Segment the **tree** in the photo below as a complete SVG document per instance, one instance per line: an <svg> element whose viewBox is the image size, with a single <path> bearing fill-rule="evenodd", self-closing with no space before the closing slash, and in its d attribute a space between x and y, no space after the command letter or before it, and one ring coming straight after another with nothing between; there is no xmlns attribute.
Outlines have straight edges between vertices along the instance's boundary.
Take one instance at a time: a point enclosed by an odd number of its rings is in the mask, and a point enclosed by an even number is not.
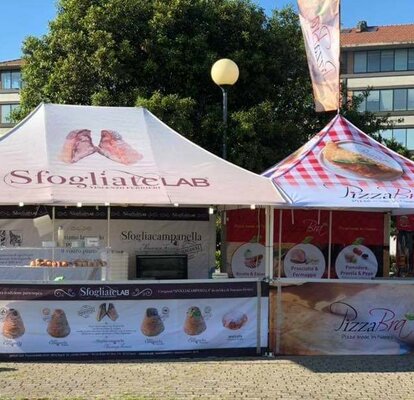
<svg viewBox="0 0 414 400"><path fill-rule="evenodd" d="M49 33L41 38L28 37L23 46L24 60L23 77L25 84L21 93L21 107L17 117L22 118L42 101L60 103L127 106L142 105L148 108L170 126L208 150L220 155L223 130L221 106L221 92L210 79L210 67L218 58L227 57L233 59L240 67L240 78L229 94L228 148L229 160L256 172L261 172L295 150L327 122L328 116L314 113L310 81L298 18L291 8L275 10L269 18L263 10L249 0L59 0L57 18L50 23ZM356 114L360 123L369 125L374 119Z"/></svg>

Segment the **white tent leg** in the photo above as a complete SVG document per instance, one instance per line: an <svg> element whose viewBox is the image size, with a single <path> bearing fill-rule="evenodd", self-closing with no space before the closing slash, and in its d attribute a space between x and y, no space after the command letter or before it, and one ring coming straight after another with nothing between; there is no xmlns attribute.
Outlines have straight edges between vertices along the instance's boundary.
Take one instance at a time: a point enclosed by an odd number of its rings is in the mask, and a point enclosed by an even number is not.
<svg viewBox="0 0 414 400"><path fill-rule="evenodd" d="M111 209L109 205L107 208L107 246L109 249L111 244L110 237L110 219Z"/></svg>
<svg viewBox="0 0 414 400"><path fill-rule="evenodd" d="M273 248L274 226L274 208L271 206L266 206L265 213L265 258L266 262L265 267L265 275L269 280L273 279L274 272L273 269Z"/></svg>
<svg viewBox="0 0 414 400"><path fill-rule="evenodd" d="M332 247L332 211L329 211L329 227L328 246L328 279L330 279L331 275L331 265Z"/></svg>
<svg viewBox="0 0 414 400"><path fill-rule="evenodd" d="M281 276L282 258L282 223L283 211L281 208L279 211L279 229L278 248L278 277L280 280Z"/></svg>

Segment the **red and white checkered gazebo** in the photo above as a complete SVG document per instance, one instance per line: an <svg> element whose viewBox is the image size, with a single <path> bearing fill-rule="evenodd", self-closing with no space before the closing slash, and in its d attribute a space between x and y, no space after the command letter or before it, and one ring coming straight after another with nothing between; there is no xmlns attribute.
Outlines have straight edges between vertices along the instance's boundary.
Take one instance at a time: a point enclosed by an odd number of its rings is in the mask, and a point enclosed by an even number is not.
<svg viewBox="0 0 414 400"><path fill-rule="evenodd" d="M325 128L294 153L266 171L262 175L271 179L277 188L286 194L293 202L294 207L326 208L335 209L354 209L389 210L395 213L407 213L410 209L414 210L414 162L404 157L384 146L367 135L342 116L338 114ZM328 152L327 148L334 149L336 153Z"/></svg>

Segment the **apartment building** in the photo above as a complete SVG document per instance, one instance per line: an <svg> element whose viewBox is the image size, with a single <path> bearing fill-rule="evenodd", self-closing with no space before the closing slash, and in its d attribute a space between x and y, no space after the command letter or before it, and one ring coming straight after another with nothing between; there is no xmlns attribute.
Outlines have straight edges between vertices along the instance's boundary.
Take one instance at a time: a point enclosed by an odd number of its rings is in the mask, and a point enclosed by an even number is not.
<svg viewBox="0 0 414 400"><path fill-rule="evenodd" d="M22 85L21 76L22 59L14 60L0 62L0 136L10 130L13 126L10 120L10 115L13 109L18 106L20 99L19 93Z"/></svg>
<svg viewBox="0 0 414 400"><path fill-rule="evenodd" d="M360 106L361 111L368 110L380 114L390 113L393 119L402 118L403 122L398 123L394 129L382 132L383 138L393 138L414 152L414 24L406 25L382 26L368 26L367 22L361 21L356 28L341 30L341 76L350 93L359 94L370 86L371 90L368 97Z"/></svg>

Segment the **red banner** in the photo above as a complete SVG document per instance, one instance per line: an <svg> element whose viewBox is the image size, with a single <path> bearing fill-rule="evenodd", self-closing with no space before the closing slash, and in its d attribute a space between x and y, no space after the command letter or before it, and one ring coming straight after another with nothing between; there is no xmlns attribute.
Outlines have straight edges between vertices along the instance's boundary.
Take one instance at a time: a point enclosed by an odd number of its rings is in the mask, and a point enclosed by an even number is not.
<svg viewBox="0 0 414 400"><path fill-rule="evenodd" d="M329 252L329 211L307 210L282 210L281 261L281 276L292 278L319 278L368 279L378 276L382 276L383 266L384 234L384 213L375 213L338 211L332 211L332 224L330 264L330 272L328 272ZM227 227L227 255L229 262L228 269L231 277L264 277L264 250L265 226L264 209L261 210L236 210L228 212ZM275 210L274 225L274 274L278 277L279 245L279 210Z"/></svg>

